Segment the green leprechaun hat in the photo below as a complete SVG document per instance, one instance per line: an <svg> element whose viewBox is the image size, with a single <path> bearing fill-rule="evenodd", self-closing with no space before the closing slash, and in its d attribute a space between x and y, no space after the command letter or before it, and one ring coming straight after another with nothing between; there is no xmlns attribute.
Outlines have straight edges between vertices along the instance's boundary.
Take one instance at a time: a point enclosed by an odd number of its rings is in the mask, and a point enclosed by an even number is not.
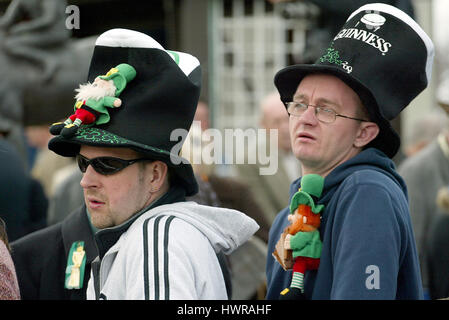
<svg viewBox="0 0 449 320"><path fill-rule="evenodd" d="M294 213L298 206L302 204L310 206L313 213L318 214L324 209L324 205L316 205L312 197L313 196L317 198L321 196L324 184L324 178L319 175L315 174L307 174L302 177L301 182L301 187L298 192L296 192L292 198L290 206L290 213Z"/></svg>
<svg viewBox="0 0 449 320"><path fill-rule="evenodd" d="M103 76L98 77L104 80L112 80L116 88L115 96L119 96L126 86L126 84L135 78L136 74L136 70L130 64L122 63L113 68L110 69L107 74Z"/></svg>

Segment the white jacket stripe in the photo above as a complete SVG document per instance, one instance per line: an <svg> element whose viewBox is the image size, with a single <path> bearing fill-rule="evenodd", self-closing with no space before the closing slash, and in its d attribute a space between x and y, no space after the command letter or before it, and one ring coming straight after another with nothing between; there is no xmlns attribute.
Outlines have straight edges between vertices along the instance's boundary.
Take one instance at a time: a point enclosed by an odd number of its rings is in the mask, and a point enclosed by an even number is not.
<svg viewBox="0 0 449 320"><path fill-rule="evenodd" d="M175 217L171 216L160 215L160 216L154 216L146 219L143 225L143 235L144 261L143 265L144 269L144 296L146 300L151 299L150 294L150 275L149 268L151 267L149 261L149 250L152 250L153 261L152 266L153 281L154 291L152 299L157 300L164 299L168 300L170 296L169 279L169 259L168 252L169 228L172 221ZM153 220L153 248L148 248L148 235L149 237L148 226L151 220Z"/></svg>

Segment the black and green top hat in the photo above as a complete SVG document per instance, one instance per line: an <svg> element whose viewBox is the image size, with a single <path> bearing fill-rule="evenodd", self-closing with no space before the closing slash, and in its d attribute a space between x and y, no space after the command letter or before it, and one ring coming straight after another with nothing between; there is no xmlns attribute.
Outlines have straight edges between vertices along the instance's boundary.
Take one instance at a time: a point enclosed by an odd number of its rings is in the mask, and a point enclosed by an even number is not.
<svg viewBox="0 0 449 320"><path fill-rule="evenodd" d="M379 135L368 145L379 149L391 158L397 153L400 145L400 138L388 121L394 119L430 82L434 53L434 47L432 41L417 23L408 15L395 7L380 3L366 4L351 14L342 28L330 44L327 50L314 64L289 66L279 71L275 76L274 82L281 95L281 100L285 102L292 101L293 96L300 82L306 75L314 73L324 73L334 75L343 81L357 93L368 112L372 121L378 123L380 130Z"/></svg>
<svg viewBox="0 0 449 320"><path fill-rule="evenodd" d="M80 144L105 147L124 147L131 148L153 159L163 161L172 167L177 179L186 189L186 195L193 195L199 190L191 166L186 159L179 157L179 134L173 138L172 134L177 129L182 129L186 132L190 129L199 97L201 84L201 69L198 59L186 53L165 50L157 41L142 33L125 29L112 29L99 36L96 42L88 75L88 81L92 82L98 76L103 75L114 67L125 63L133 67L136 72L135 77L120 94L122 104L120 108L109 108L110 119L106 124L81 126L73 137L56 136L49 143L49 149L60 155L71 157L79 154ZM119 75L126 77L127 72L118 72L115 77L113 72L105 77L115 78Z"/></svg>

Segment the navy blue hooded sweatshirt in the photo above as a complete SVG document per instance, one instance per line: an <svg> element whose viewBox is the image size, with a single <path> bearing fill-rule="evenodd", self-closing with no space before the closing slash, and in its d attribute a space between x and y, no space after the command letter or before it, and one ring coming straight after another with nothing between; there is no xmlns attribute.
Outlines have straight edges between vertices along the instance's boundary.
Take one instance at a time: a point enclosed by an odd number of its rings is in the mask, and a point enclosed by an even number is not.
<svg viewBox="0 0 449 320"><path fill-rule="evenodd" d="M369 148L337 167L325 178L324 189L318 203L325 205L319 230L323 245L319 269L305 272L305 294L308 299L422 299L423 295L419 265L414 236L409 211L406 186L403 180L397 173L393 162L382 152L373 148ZM266 271L267 275L267 299L278 299L281 291L290 286L292 272L283 270L279 263L272 257L272 252L282 232L289 223L287 217L289 211L287 206L277 216L270 230ZM296 179L290 187L290 199L300 186L300 179Z"/></svg>

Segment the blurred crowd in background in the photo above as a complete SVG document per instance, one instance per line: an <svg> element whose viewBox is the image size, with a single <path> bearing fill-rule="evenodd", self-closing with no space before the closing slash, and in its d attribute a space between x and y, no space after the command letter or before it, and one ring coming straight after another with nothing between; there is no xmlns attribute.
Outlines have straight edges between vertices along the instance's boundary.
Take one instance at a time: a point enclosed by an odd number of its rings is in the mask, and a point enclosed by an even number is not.
<svg viewBox="0 0 449 320"><path fill-rule="evenodd" d="M129 6L129 1L93 1L65 2L60 0L24 1L0 1L4 12L0 20L0 61L4 75L0 80L0 217L4 222L3 242L8 245L30 233L60 222L84 202L82 189L79 183L82 176L73 159L61 157L48 150L47 145L52 136L48 130L49 126L69 114L73 105L74 89L81 83L85 82L96 34L110 27L113 20L102 25L103 19L87 22L87 12L94 17L104 8L112 11L121 6ZM272 175L260 175L259 167L263 164L216 165L194 164L194 169L201 191L190 199L199 203L237 209L256 219L261 228L249 242L228 257L232 277L233 293L232 299L263 299L265 295L265 264L269 228L276 214L288 205L290 184L302 175L300 164L291 152L288 125L288 115L274 87L253 100L259 129L278 129L278 171ZM449 296L449 159L449 61L445 61L437 42L437 59L440 69L436 74L434 95L435 106L428 107L428 112L407 125L408 136L396 161L399 172L407 183L412 221L420 259L423 283L427 298L436 299ZM310 18L313 25L304 38L303 53L297 62L312 63L320 54L351 11L370 1L277 1L262 1L266 7L283 6L282 12L294 16L299 13L287 6L297 2L309 2L316 10ZM129 14L114 27L124 26L151 33L163 43L184 43L173 24L180 14L175 11L196 6L188 1L151 1L154 9L163 12L164 21L148 22L143 26ZM202 95L194 120L202 121L200 135L191 134L187 141L202 144L208 142L204 133L214 125L214 115L219 108L206 90ZM80 7L81 25L79 30L68 30L66 9L71 3ZM403 0L381 1L395 5L416 19L418 15L413 1ZM264 139L257 141L257 146L248 146L247 154L255 152L252 148L268 148L269 134ZM211 81L207 59L202 62L206 75L204 79ZM223 1L224 8L231 6L233 1ZM16 294L5 298L20 297Z"/></svg>

